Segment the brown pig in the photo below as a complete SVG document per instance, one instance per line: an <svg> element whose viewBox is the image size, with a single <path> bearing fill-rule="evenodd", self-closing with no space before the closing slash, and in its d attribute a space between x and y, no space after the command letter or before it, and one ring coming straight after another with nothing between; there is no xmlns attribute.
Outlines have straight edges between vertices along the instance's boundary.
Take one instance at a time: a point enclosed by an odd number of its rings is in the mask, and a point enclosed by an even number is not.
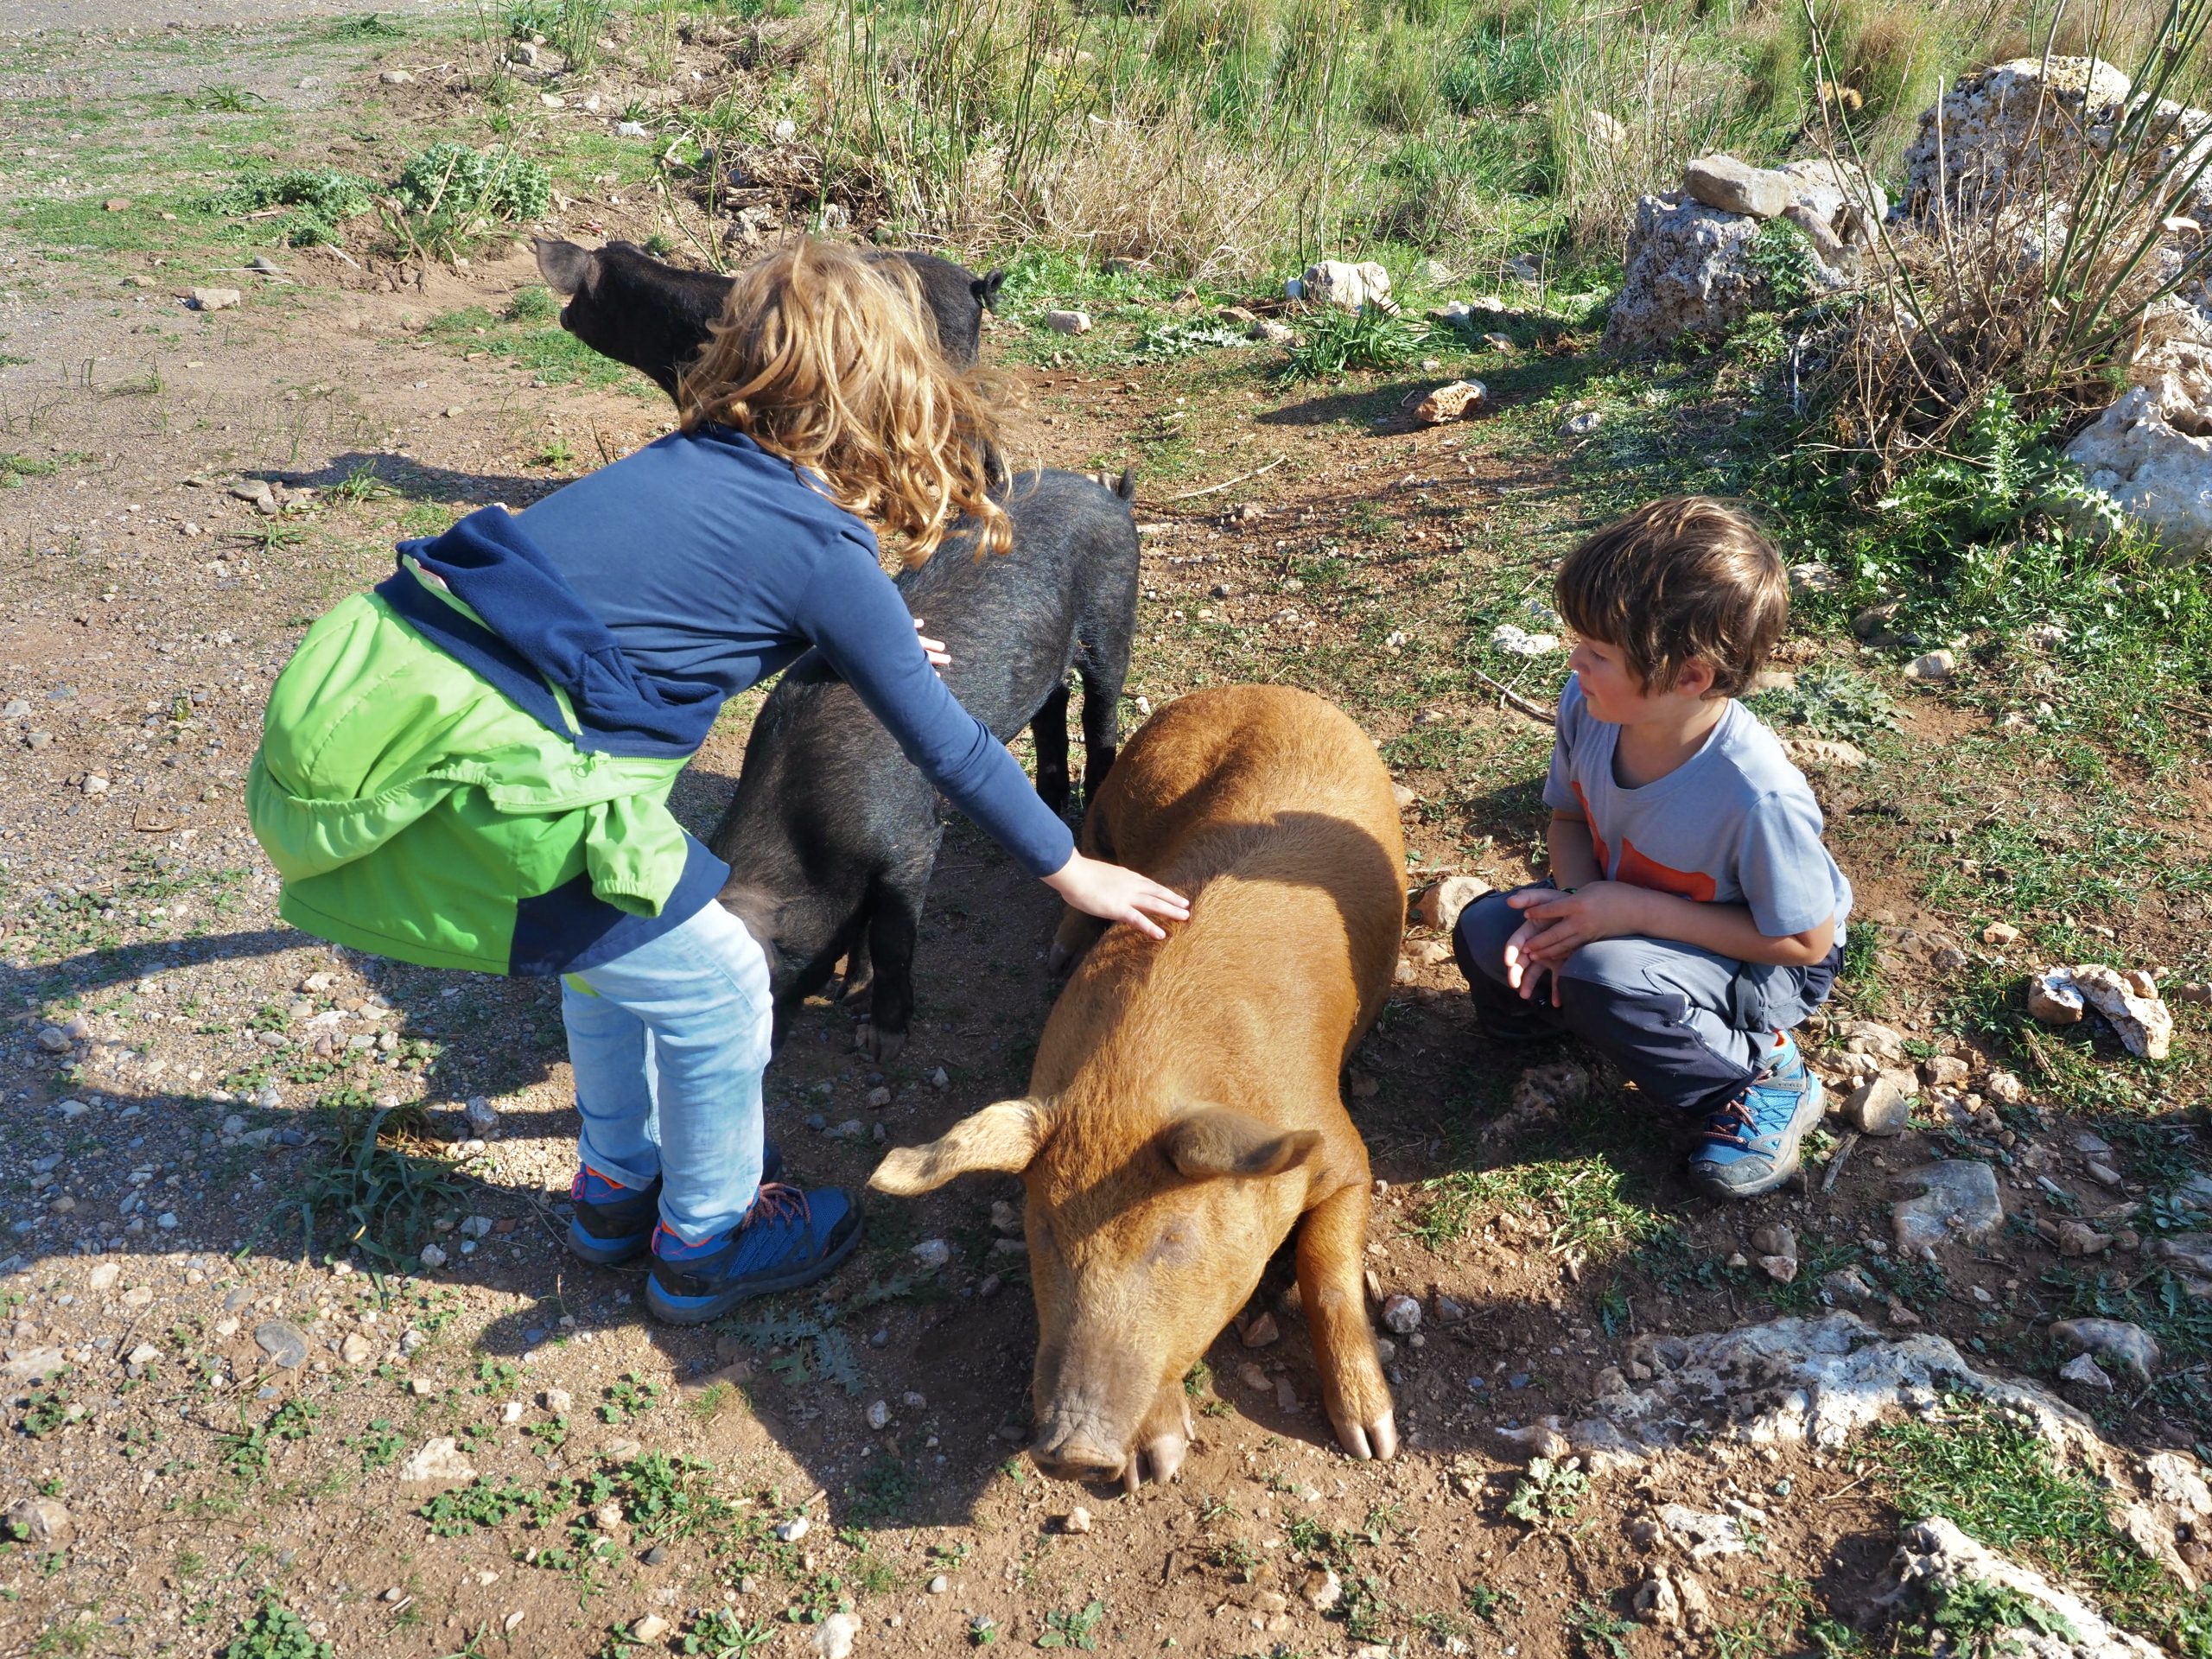
<svg viewBox="0 0 2212 1659"><path fill-rule="evenodd" d="M988 1105L928 1146L893 1150L871 1178L879 1191L912 1196L971 1170L1020 1173L1027 1187L1027 1235L1039 1320L1032 1456L1046 1473L1074 1479L1166 1480L1183 1462L1191 1432L1182 1378L1255 1289L1265 1263L1296 1226L1298 1281L1331 1423L1352 1456L1389 1458L1396 1446L1393 1409L1364 1306L1363 1260L1370 1187L1368 1157L1338 1094L1341 1067L1385 1001L1403 931L1405 857L1390 779L1367 737L1333 705L1289 687L1244 686L1194 692L1162 709L1123 749L1084 820L1084 850L1140 870L1191 898L1192 915L1163 944L1068 912L1053 948L1062 961L1086 951L1043 1030L1027 1097Z"/></svg>

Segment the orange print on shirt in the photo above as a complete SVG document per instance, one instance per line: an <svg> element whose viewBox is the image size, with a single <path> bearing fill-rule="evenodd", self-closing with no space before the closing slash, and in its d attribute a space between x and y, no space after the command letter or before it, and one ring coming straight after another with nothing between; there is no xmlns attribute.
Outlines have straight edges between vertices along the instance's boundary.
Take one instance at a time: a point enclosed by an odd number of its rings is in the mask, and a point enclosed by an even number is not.
<svg viewBox="0 0 2212 1659"><path fill-rule="evenodd" d="M1624 840L1620 866L1614 878L1622 882L1700 902L1713 902L1716 895L1716 883L1709 874L1676 870L1649 859L1633 846L1633 842Z"/></svg>
<svg viewBox="0 0 2212 1659"><path fill-rule="evenodd" d="M1606 843L1598 830L1586 796L1579 782L1571 781L1569 788L1582 809L1586 823L1588 827L1599 869L1602 873L1609 868L1611 861Z"/></svg>

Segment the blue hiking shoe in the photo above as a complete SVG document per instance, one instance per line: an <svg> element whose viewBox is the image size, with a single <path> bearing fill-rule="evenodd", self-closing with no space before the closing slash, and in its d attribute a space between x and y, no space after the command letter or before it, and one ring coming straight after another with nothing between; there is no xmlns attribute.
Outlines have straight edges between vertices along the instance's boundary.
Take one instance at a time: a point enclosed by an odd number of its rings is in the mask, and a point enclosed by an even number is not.
<svg viewBox="0 0 2212 1659"><path fill-rule="evenodd" d="M649 1310L665 1323L696 1324L715 1319L748 1298L800 1287L824 1277L850 1254L860 1236L860 1214L848 1193L836 1187L804 1190L782 1184L764 1184L738 1228L696 1244L686 1244L664 1225L655 1232L645 1298Z"/></svg>
<svg viewBox="0 0 2212 1659"><path fill-rule="evenodd" d="M587 1166L580 1167L570 1185L574 1212L568 1239L572 1252L586 1262L602 1266L619 1265L646 1250L658 1222L661 1181L658 1179L643 1189L628 1188ZM783 1163L778 1147L766 1141L763 1149L763 1182L773 1181L780 1176Z"/></svg>
<svg viewBox="0 0 2212 1659"><path fill-rule="evenodd" d="M1749 1084L1743 1095L1707 1116L1699 1148L1691 1155L1688 1173L1692 1185L1705 1195L1723 1198L1759 1196L1780 1187L1800 1169L1800 1144L1805 1133L1821 1122L1825 1110L1821 1081L1808 1071L1796 1042L1785 1033L1780 1033L1766 1069Z"/></svg>

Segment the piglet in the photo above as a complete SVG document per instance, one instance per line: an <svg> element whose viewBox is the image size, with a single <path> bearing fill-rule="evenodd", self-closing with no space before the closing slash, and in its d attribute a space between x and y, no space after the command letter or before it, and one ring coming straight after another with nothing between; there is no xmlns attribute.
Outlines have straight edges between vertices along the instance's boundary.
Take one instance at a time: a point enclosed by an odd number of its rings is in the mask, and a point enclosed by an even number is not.
<svg viewBox="0 0 2212 1659"><path fill-rule="evenodd" d="M888 1154L870 1184L892 1195L917 1195L971 1170L1020 1173L1027 1190L1026 1230L1040 1332L1033 1376L1033 1459L1048 1475L1137 1484L1175 1473L1191 1439L1183 1377L1256 1288L1265 1264L1294 1228L1300 1300L1316 1351L1323 1405L1343 1448L1362 1459L1394 1455L1395 1414L1366 1312L1363 1266L1370 1198L1369 1160L1338 1093L1340 1069L1387 999L1404 924L1403 845L1390 779L1365 734L1333 705L1287 686L1240 686L1192 692L1166 705L1135 734L1088 812L1083 850L1139 869L1192 899L1192 916L1161 944L1070 912L1056 944L1080 962L1042 1032L1027 1097L989 1105L930 1144Z"/></svg>
<svg viewBox="0 0 2212 1659"><path fill-rule="evenodd" d="M720 315L733 279L726 275L671 265L628 242L614 240L594 251L563 240L540 238L534 244L540 271L551 289L568 297L560 316L562 326L601 354L643 372L674 397L679 375L707 343L710 326ZM978 359L982 313L994 306L1006 273L996 270L981 277L957 264L926 252L885 251L868 254L873 260L901 260L913 270L935 325L941 349L957 366L969 367Z"/></svg>
<svg viewBox="0 0 2212 1659"><path fill-rule="evenodd" d="M826 983L839 958L847 957L843 996L869 999L858 1046L879 1060L893 1057L905 1041L913 1006L912 966L917 932L942 831L936 791L842 682L804 664L785 674L766 701L750 734L736 793L708 844L733 870L720 899L763 944L769 957L779 1041L798 1002ZM978 556L972 530L956 530L928 562L897 578L910 608L949 649L953 663L941 672L956 697L1003 742L1028 724L1033 732L1038 792L1057 811L1070 800L1067 672L1071 665L1082 682L1086 791L1096 791L1114 763L1140 568L1130 473L1111 487L1084 475L1047 470L1015 477L1004 497L1014 532L1009 553Z"/></svg>

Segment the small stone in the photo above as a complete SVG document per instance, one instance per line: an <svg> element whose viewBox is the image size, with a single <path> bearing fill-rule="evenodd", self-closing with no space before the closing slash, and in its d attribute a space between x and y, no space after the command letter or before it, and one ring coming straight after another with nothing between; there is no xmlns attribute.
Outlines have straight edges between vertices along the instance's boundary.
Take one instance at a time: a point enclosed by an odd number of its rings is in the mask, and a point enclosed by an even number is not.
<svg viewBox="0 0 2212 1659"><path fill-rule="evenodd" d="M1089 314L1079 310L1055 310L1046 311L1043 320L1046 327L1053 332L1067 335L1076 335L1090 332L1094 323Z"/></svg>
<svg viewBox="0 0 2212 1659"><path fill-rule="evenodd" d="M73 1534L73 1518L60 1500L49 1496L34 1496L19 1499L6 1510L4 1519L8 1534L25 1542L47 1548L58 1548L67 1544Z"/></svg>
<svg viewBox="0 0 2212 1659"><path fill-rule="evenodd" d="M913 1247L911 1253L924 1269L932 1271L942 1268L950 1263L951 1257L950 1247L943 1238L925 1239Z"/></svg>
<svg viewBox="0 0 2212 1659"><path fill-rule="evenodd" d="M304 1332L289 1319L271 1319L256 1325L253 1334L255 1343L279 1369L296 1369L304 1363L308 1357L308 1339Z"/></svg>
<svg viewBox="0 0 2212 1659"><path fill-rule="evenodd" d="M454 1436L434 1437L400 1465L397 1477L404 1483L419 1483L436 1481L466 1482L476 1478L476 1471L461 1453Z"/></svg>
<svg viewBox="0 0 2212 1659"><path fill-rule="evenodd" d="M387 69L378 74L379 84L389 86L404 86L412 84L415 78L410 72L400 69Z"/></svg>
<svg viewBox="0 0 2212 1659"><path fill-rule="evenodd" d="M950 1590L950 1580L947 1575L940 1573L932 1577L927 1583L926 1592L931 1595L943 1595Z"/></svg>
<svg viewBox="0 0 2212 1659"><path fill-rule="evenodd" d="M1985 944L1993 948L2004 949L2016 943L2021 938L2020 930L2006 923L1999 922L1989 925L1982 930L1980 937Z"/></svg>
<svg viewBox="0 0 2212 1659"><path fill-rule="evenodd" d="M2082 1352L2060 1369L2057 1374L2062 1380L2109 1392L2113 1386L2110 1378L2097 1364L2089 1353Z"/></svg>
<svg viewBox="0 0 2212 1659"><path fill-rule="evenodd" d="M348 1365L357 1365L366 1362L374 1353L373 1344L365 1337L357 1332L348 1334L341 1342L340 1351L340 1359Z"/></svg>
<svg viewBox="0 0 2212 1659"><path fill-rule="evenodd" d="M1338 1605L1344 1595L1341 1581L1332 1569L1323 1567L1310 1570L1300 1588L1300 1594L1308 1605L1318 1611L1325 1612Z"/></svg>
<svg viewBox="0 0 2212 1659"><path fill-rule="evenodd" d="M792 1544L804 1539L810 1529L810 1522L805 1515L800 1514L777 1524L773 1529L774 1535L781 1541Z"/></svg>
<svg viewBox="0 0 2212 1659"><path fill-rule="evenodd" d="M1024 1225L1021 1213L1013 1205L1003 1199L995 1199L991 1205L990 1224L994 1231L1002 1236L1016 1236L1022 1233Z"/></svg>
<svg viewBox="0 0 2212 1659"><path fill-rule="evenodd" d="M1821 1287L1833 1302L1857 1305L1872 1300L1878 1293L1859 1268L1854 1266L1837 1269L1823 1276Z"/></svg>
<svg viewBox="0 0 2212 1659"><path fill-rule="evenodd" d="M1983 1082L1982 1091L1986 1097L2001 1104L2018 1104L2026 1098L2026 1090L2020 1079L2013 1073L2005 1071L1993 1071Z"/></svg>
<svg viewBox="0 0 2212 1659"><path fill-rule="evenodd" d="M879 1085L870 1090L866 1098L866 1103L872 1109L879 1109L891 1104L892 1092L888 1086Z"/></svg>
<svg viewBox="0 0 2212 1659"><path fill-rule="evenodd" d="M2109 1248L2113 1241L2082 1221L2069 1219L2055 1224L2053 1240L2063 1257L2077 1258L2100 1254Z"/></svg>
<svg viewBox="0 0 2212 1659"><path fill-rule="evenodd" d="M1424 425L1438 425L1464 417L1478 408L1486 397L1486 390L1480 381L1460 380L1447 383L1433 390L1420 402L1414 412L1414 419Z"/></svg>
<svg viewBox="0 0 2212 1659"><path fill-rule="evenodd" d="M1892 1136L1903 1133L1910 1122L1910 1108L1905 1096L1886 1075L1853 1090L1845 1101L1843 1116L1849 1126L1861 1133L1878 1136Z"/></svg>
<svg viewBox="0 0 2212 1659"><path fill-rule="evenodd" d="M1077 1506L1071 1510L1064 1518L1063 1530L1068 1534L1088 1535L1093 1529L1093 1518L1086 1508Z"/></svg>
<svg viewBox="0 0 2212 1659"><path fill-rule="evenodd" d="M67 1052L73 1046L67 1033L58 1026L49 1025L41 1028L36 1036L37 1045L45 1052L56 1054Z"/></svg>
<svg viewBox="0 0 2212 1659"><path fill-rule="evenodd" d="M1956 1090L1964 1090L1969 1079L1969 1069L1964 1061L1951 1056L1940 1055L1922 1062L1918 1069L1922 1080L1932 1086Z"/></svg>
<svg viewBox="0 0 2212 1659"><path fill-rule="evenodd" d="M480 1096L467 1098L464 1109L464 1116L472 1135L488 1139L498 1134L500 1116L487 1097Z"/></svg>
<svg viewBox="0 0 2212 1659"><path fill-rule="evenodd" d="M1400 1294L1390 1297L1382 1304L1382 1317L1386 1327L1396 1335L1408 1336L1419 1330L1423 1318L1420 1302L1412 1296Z"/></svg>
<svg viewBox="0 0 2212 1659"><path fill-rule="evenodd" d="M1957 665L1955 653L1947 648L1926 653L1914 659L1908 666L1906 671L1910 677L1928 681L1947 680L1955 673Z"/></svg>
<svg viewBox="0 0 2212 1659"><path fill-rule="evenodd" d="M1964 1160L1935 1162L1897 1177L1900 1182L1918 1184L1923 1190L1920 1195L1897 1205L1893 1215L1894 1245L1900 1253L1911 1257L1955 1234L1973 1243L1987 1237L2004 1224L2004 1211L1993 1170L1986 1164Z"/></svg>
<svg viewBox="0 0 2212 1659"><path fill-rule="evenodd" d="M1723 211L1763 220L1780 217L1795 195L1790 177L1777 170L1756 167L1724 154L1696 158L1686 165L1681 181L1683 192L1699 203Z"/></svg>
<svg viewBox="0 0 2212 1659"><path fill-rule="evenodd" d="M567 1389L555 1388L544 1390L540 1397L544 1408L556 1414L564 1414L571 1411L574 1406L573 1397Z"/></svg>
<svg viewBox="0 0 2212 1659"><path fill-rule="evenodd" d="M419 1258L421 1264L425 1269L434 1270L443 1268L448 1261L448 1254L443 1249L433 1243L422 1247Z"/></svg>
<svg viewBox="0 0 2212 1659"><path fill-rule="evenodd" d="M94 1292L102 1292L113 1287L119 1280L121 1269L118 1263L105 1262L94 1267L88 1277L88 1288Z"/></svg>
<svg viewBox="0 0 2212 1659"><path fill-rule="evenodd" d="M2055 1322L2050 1328L2050 1338L2086 1355L2099 1355L2115 1361L2147 1385L2162 1356L2158 1343L2146 1331L2133 1323L2104 1319L2082 1319Z"/></svg>
<svg viewBox="0 0 2212 1659"><path fill-rule="evenodd" d="M1763 1255L1781 1256L1795 1262L1799 1256L1798 1243L1792 1229L1783 1224L1769 1224L1756 1230L1752 1236L1752 1243L1755 1249Z"/></svg>
<svg viewBox="0 0 2212 1659"><path fill-rule="evenodd" d="M503 1404L500 1413L500 1420L503 1425L513 1426L520 1423L525 1413L525 1408L521 1401L510 1401Z"/></svg>
<svg viewBox="0 0 2212 1659"><path fill-rule="evenodd" d="M1453 875L1434 883L1422 893L1415 911L1422 925L1449 933L1461 912L1469 905L1491 891L1490 883L1474 876Z"/></svg>
<svg viewBox="0 0 2212 1659"><path fill-rule="evenodd" d="M871 1431L880 1432L888 1427L892 1416L891 1408L886 1401L879 1399L870 1403L866 1411L866 1421Z"/></svg>
<svg viewBox="0 0 2212 1659"><path fill-rule="evenodd" d="M118 213L129 210L133 204L129 198L116 197L106 199L103 203L103 210L111 213Z"/></svg>
<svg viewBox="0 0 2212 1659"><path fill-rule="evenodd" d="M927 1078L930 1086L939 1090L948 1089L950 1081L949 1076L945 1069L941 1065L931 1071Z"/></svg>
<svg viewBox="0 0 2212 1659"><path fill-rule="evenodd" d="M232 288L203 287L190 289L189 299L194 308L206 313L239 307L243 298L238 289Z"/></svg>
<svg viewBox="0 0 2212 1659"><path fill-rule="evenodd" d="M838 1612L830 1616L814 1631L811 1646L817 1659L848 1659L853 1649L860 1628L860 1619L851 1612Z"/></svg>
<svg viewBox="0 0 2212 1659"><path fill-rule="evenodd" d="M1250 1349L1258 1349L1271 1345L1281 1338L1280 1327L1274 1315L1268 1312L1263 1311L1245 1325L1240 1337L1243 1346Z"/></svg>
<svg viewBox="0 0 2212 1659"><path fill-rule="evenodd" d="M1568 414L1560 421L1560 430L1565 435L1573 437L1585 436L1596 431L1602 425L1604 417L1600 410L1585 410Z"/></svg>
<svg viewBox="0 0 2212 1659"><path fill-rule="evenodd" d="M630 1627L630 1636L637 1642L648 1644L659 1642L666 1636L671 1628L669 1621L657 1614L648 1613L635 1620Z"/></svg>
<svg viewBox="0 0 2212 1659"><path fill-rule="evenodd" d="M1799 1264L1795 1258L1770 1254L1760 1256L1758 1261L1760 1268L1771 1279L1779 1283L1787 1284L1793 1282L1796 1275Z"/></svg>

